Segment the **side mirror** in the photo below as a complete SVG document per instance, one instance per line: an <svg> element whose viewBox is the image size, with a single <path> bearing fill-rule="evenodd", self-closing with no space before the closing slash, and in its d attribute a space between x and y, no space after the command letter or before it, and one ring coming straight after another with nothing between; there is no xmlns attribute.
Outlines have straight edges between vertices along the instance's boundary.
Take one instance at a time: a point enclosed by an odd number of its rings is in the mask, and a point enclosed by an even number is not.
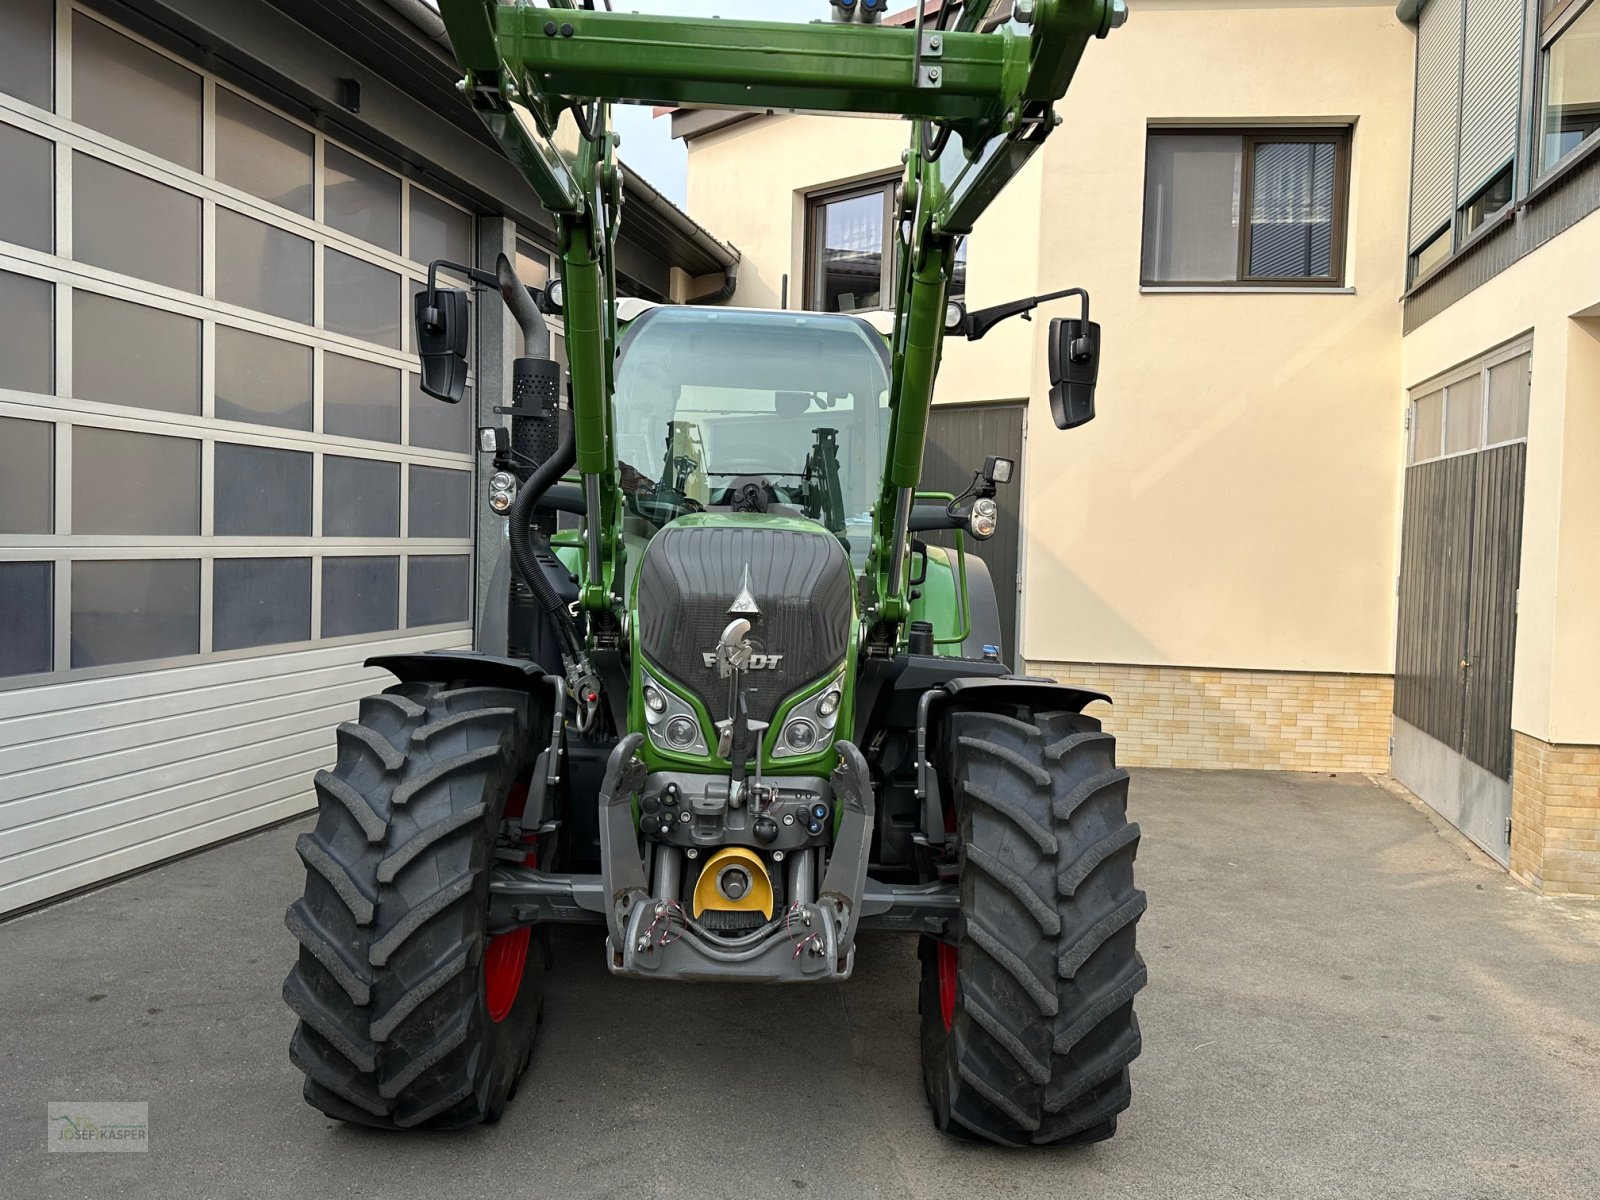
<svg viewBox="0 0 1600 1200"><path fill-rule="evenodd" d="M1049 333L1048 362L1051 382L1050 401L1053 419L1059 429L1071 429L1085 424L1095 417L1094 396L1097 379L1100 344L1100 327L1096 322L1075 318L1057 318L1052 320Z"/></svg>
<svg viewBox="0 0 1600 1200"><path fill-rule="evenodd" d="M428 395L451 404L461 402L467 382L467 349L469 325L469 300L465 290L450 288L436 288L419 292L414 298L414 324L416 345L421 361L421 388Z"/></svg>

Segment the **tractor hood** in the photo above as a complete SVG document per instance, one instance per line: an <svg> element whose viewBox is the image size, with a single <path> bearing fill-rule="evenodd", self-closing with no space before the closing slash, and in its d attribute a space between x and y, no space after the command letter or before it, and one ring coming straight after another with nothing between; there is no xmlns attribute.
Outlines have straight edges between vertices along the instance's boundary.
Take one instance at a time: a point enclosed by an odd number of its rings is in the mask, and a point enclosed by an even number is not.
<svg viewBox="0 0 1600 1200"><path fill-rule="evenodd" d="M750 642L756 654L744 680L749 719L771 722L782 700L841 666L849 649L854 621L854 573L840 540L810 521L762 514L699 514L675 520L651 539L640 563L635 590L637 645L648 663L697 697L715 723L731 716L727 681L719 677L714 655L722 631L736 616L751 620Z"/></svg>

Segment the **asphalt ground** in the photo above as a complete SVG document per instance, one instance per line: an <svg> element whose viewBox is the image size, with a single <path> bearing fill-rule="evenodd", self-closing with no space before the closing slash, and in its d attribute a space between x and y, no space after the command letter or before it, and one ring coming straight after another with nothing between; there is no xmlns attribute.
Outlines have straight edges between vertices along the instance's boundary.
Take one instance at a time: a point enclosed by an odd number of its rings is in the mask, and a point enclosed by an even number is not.
<svg viewBox="0 0 1600 1200"><path fill-rule="evenodd" d="M1130 806L1145 830L1137 869L1151 902L1139 933L1151 980L1138 1002L1146 1049L1133 1068L1134 1100L1114 1141L1076 1150L1013 1151L948 1141L931 1128L918 1071L915 946L886 934L861 939L854 978L842 985L780 988L659 984L610 978L597 931L561 931L534 1063L504 1121L464 1133L388 1135L337 1125L305 1105L286 1050L294 1021L278 995L295 950L281 917L302 882L292 844L304 821L219 848L0 925L0 1197L160 1198L761 1197L1422 1197L1587 1200L1600 1195L1600 904L1531 896L1416 804L1360 776L1137 771ZM148 1102L148 1153L47 1154L49 1100Z"/></svg>

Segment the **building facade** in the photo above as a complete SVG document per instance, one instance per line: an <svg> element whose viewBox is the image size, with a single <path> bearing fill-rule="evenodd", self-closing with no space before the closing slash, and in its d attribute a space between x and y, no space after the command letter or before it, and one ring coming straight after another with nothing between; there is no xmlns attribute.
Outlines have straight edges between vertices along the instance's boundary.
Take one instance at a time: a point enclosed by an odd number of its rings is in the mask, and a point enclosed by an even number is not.
<svg viewBox="0 0 1600 1200"><path fill-rule="evenodd" d="M1592 669L1600 659L1600 217L1600 38L1600 8L1591 3L1508 0L1429 0L1419 11L1401 10L1416 22L1416 129L1407 251L1409 284L1403 300L1402 381L1412 414L1407 471L1407 521L1428 524L1428 489L1449 481L1471 500L1472 537L1461 535L1464 502L1431 521L1461 553L1422 555L1433 578L1456 582L1465 557L1468 593L1446 588L1447 603L1430 605L1444 636L1466 646L1456 662L1418 637L1411 657L1420 692L1461 700L1462 720L1420 701L1397 722L1396 775L1460 823L1506 839L1499 853L1517 879L1546 891L1600 894L1600 687ZM1490 693L1507 709L1509 738L1485 743L1471 719ZM1473 601L1473 584L1485 584L1511 615L1509 627L1483 638L1486 615ZM1496 543L1512 568L1495 579Z"/></svg>
<svg viewBox="0 0 1600 1200"><path fill-rule="evenodd" d="M332 757L333 731L386 677L361 665L373 653L470 645L505 523L478 504L473 424L501 422L493 411L515 342L498 303L476 331L472 402L452 408L421 395L411 338L410 303L434 258L490 267L500 251L515 255L529 283L549 277L548 220L456 93L454 60L429 32L384 3L12 0L0 7L0 592L0 913L10 912L311 809L310 775ZM637 181L620 268L628 292L657 300L731 265L734 254Z"/></svg>
<svg viewBox="0 0 1600 1200"><path fill-rule="evenodd" d="M1600 893L1600 691L1586 671L1600 647L1600 540L1596 540L1595 337L1600 221L1586 220L1600 175L1592 150L1600 65L1583 6L1503 0L1430 0L1427 6L1141 0L1126 27L1090 48L1061 108L1065 124L966 240L964 292L971 307L1082 285L1104 330L1097 420L1077 432L1057 434L1046 412L1045 322L1005 324L981 342L947 347L939 410L1018 411L1024 428L1014 656L1032 670L1107 690L1126 763L1394 773L1533 887ZM672 121L689 148L689 212L745 251L736 303L870 311L880 306L888 269L887 208L908 126L797 115L679 112ZM934 442L928 472L975 466L983 448L946 449Z"/></svg>
<svg viewBox="0 0 1600 1200"><path fill-rule="evenodd" d="M1135 0L1131 22L1085 55L1057 133L965 240L960 286L970 307L1084 285L1105 335L1096 421L1059 434L1046 413L1045 321L1071 303L948 347L923 482L957 490L985 450L1018 453L1021 477L1000 496L1007 531L983 549L999 585L1008 659L1110 693L1125 763L1393 773L1534 888L1600 895L1600 686L1600 316L1600 0L1430 0L1423 4ZM407 313L433 257L488 267L504 251L534 284L550 272L546 217L454 92L457 72L423 6L402 0L16 0L0 7L0 632L0 915L309 810L309 775L331 755L333 729L383 677L360 666L374 652L469 645L488 604L504 523L483 505L472 425L494 423L516 332L497 304L477 315L470 404L451 409L420 396ZM888 295L891 198L909 128L900 121L681 111L671 121L689 148L689 218L633 177L619 258L624 291L660 301L720 294L737 274L736 304L874 312Z"/></svg>

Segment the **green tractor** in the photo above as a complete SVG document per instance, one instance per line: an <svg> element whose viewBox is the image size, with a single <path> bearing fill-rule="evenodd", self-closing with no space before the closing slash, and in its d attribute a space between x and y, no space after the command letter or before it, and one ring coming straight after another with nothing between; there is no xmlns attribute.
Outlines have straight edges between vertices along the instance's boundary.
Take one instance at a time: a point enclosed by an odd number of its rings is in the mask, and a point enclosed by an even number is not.
<svg viewBox="0 0 1600 1200"><path fill-rule="evenodd" d="M522 329L526 353L514 363L510 427L479 431L495 467L488 504L507 519L507 551L477 650L373 658L399 680L338 729L337 765L316 775L317 825L297 841L308 883L286 919L301 948L283 993L300 1020L291 1048L311 1105L336 1118L382 1128L456 1127L498 1119L530 1059L541 1011L551 923L603 925L608 968L618 976L691 981L823 982L849 978L862 929L896 931L919 939L923 1081L940 1130L1015 1146L1109 1138L1130 1099L1129 1066L1141 1047L1132 1000L1146 979L1134 932L1146 900L1132 880L1139 828L1126 819L1127 772L1115 765L1113 738L1081 710L1100 694L1012 673L1000 642L993 583L961 538L990 536L1012 463L990 457L961 496L918 491L933 385L945 336L981 337L997 321L1074 293L1083 316L1051 321L1052 415L1063 429L1091 419L1100 336L1080 290L969 312L946 301L958 240L1060 120L1053 112L1088 41L1121 23L1121 0L1015 0L1013 20L996 24L979 2L900 29L876 24L883 0L833 0L835 21L810 24L662 19L555 3L545 7L441 0L468 99L549 208L560 240L560 284L529 290L502 257L495 272L437 263L501 294ZM913 131L898 197L898 285L890 334L853 315L618 302L612 258L622 201L609 101L906 115ZM465 385L468 294L431 278L415 304L426 391L456 403ZM546 313L563 314L570 378L550 358ZM917 535L954 531L948 550Z"/></svg>

